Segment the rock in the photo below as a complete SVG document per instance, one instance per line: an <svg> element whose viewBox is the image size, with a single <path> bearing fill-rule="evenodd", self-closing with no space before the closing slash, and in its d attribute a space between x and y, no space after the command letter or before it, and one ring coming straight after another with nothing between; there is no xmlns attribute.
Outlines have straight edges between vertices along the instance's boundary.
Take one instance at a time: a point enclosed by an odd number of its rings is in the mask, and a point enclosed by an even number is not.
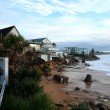
<svg viewBox="0 0 110 110"><path fill-rule="evenodd" d="M69 77L64 77L64 83L68 83Z"/></svg>
<svg viewBox="0 0 110 110"><path fill-rule="evenodd" d="M87 74L86 79L85 77L84 82L92 82L92 76L89 74Z"/></svg>
<svg viewBox="0 0 110 110"><path fill-rule="evenodd" d="M69 77L64 76L56 74L57 75L54 75L53 79L61 83L68 83Z"/></svg>
<svg viewBox="0 0 110 110"><path fill-rule="evenodd" d="M94 100L90 100L90 102L89 102L91 106L94 106L95 108L96 104L96 101Z"/></svg>
<svg viewBox="0 0 110 110"><path fill-rule="evenodd" d="M85 63L85 59L83 57L82 62L83 63Z"/></svg>
<svg viewBox="0 0 110 110"><path fill-rule="evenodd" d="M89 63L85 63L85 66L90 66L90 64Z"/></svg>
<svg viewBox="0 0 110 110"><path fill-rule="evenodd" d="M60 68L59 67L58 72L60 72L64 71L64 68Z"/></svg>
<svg viewBox="0 0 110 110"><path fill-rule="evenodd" d="M80 91L80 89L81 88L77 87L73 90L78 91Z"/></svg>
<svg viewBox="0 0 110 110"><path fill-rule="evenodd" d="M110 104L109 104L105 106L109 107L107 108L110 110Z"/></svg>
<svg viewBox="0 0 110 110"><path fill-rule="evenodd" d="M58 110L68 110L68 104L59 103L55 103L56 106Z"/></svg>
<svg viewBox="0 0 110 110"><path fill-rule="evenodd" d="M107 106L103 105L102 106L102 110L109 110Z"/></svg>
<svg viewBox="0 0 110 110"><path fill-rule="evenodd" d="M109 110L109 108L105 105L101 103L98 103L97 106L98 109L101 110Z"/></svg>

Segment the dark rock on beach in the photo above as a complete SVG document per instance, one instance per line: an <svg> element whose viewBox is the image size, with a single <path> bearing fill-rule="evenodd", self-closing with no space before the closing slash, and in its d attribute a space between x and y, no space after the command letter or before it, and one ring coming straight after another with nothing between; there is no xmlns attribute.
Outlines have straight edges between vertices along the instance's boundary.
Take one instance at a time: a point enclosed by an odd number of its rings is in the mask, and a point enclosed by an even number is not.
<svg viewBox="0 0 110 110"><path fill-rule="evenodd" d="M87 74L86 78L84 80L85 84L87 82L92 82L92 76L89 74Z"/></svg>

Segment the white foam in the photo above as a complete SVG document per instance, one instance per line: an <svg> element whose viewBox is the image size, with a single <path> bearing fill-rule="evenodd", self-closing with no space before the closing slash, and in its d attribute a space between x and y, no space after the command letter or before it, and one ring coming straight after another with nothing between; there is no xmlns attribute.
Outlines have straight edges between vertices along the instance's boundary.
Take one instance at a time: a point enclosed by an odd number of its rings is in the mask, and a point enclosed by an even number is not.
<svg viewBox="0 0 110 110"><path fill-rule="evenodd" d="M105 74L108 76L110 76L110 74Z"/></svg>

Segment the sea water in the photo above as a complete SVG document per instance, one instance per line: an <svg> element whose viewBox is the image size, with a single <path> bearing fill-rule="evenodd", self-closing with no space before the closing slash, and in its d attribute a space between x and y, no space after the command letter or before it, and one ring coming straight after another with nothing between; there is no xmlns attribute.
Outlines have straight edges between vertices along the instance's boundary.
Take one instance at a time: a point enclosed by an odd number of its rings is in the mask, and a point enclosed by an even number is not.
<svg viewBox="0 0 110 110"><path fill-rule="evenodd" d="M96 56L100 58L100 60L92 61L88 61L86 62L90 64L89 70L90 69L95 70L99 70L104 71L108 74L105 74L110 76L110 54L105 54L107 55L103 54L105 55L98 55Z"/></svg>
<svg viewBox="0 0 110 110"><path fill-rule="evenodd" d="M78 87L84 90L93 91L99 92L110 97L110 56L109 54L107 55L97 55L100 59L101 60L91 61L86 62L88 63L92 66L90 66L86 68L80 68L78 69L74 67L76 66L74 66L70 68L67 67L64 72L63 72L65 76L69 77L69 82L67 86L66 85L64 89L66 90L66 89L71 91L72 89L72 91L76 88L74 87ZM90 83L89 85L85 83L84 83L83 79L84 80L87 74L91 74L92 76L93 81L90 86ZM99 71L94 71L94 70L98 70ZM90 69L87 69L88 68Z"/></svg>

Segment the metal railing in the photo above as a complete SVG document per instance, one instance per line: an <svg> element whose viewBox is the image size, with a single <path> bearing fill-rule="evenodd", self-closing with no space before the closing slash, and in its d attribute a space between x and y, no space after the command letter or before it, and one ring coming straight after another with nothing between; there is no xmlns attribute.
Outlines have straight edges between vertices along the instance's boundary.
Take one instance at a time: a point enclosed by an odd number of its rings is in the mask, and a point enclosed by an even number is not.
<svg viewBox="0 0 110 110"><path fill-rule="evenodd" d="M5 90L6 80L4 80L3 83L0 94L0 108L1 106L1 105L4 93Z"/></svg>

